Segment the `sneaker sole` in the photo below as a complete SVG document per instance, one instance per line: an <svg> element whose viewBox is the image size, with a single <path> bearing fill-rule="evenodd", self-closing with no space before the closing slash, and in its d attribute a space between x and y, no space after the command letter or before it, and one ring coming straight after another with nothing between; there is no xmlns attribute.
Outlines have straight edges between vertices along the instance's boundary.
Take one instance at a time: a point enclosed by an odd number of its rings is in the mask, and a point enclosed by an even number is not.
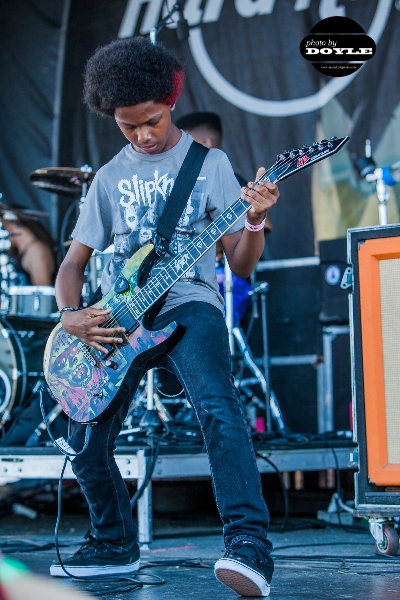
<svg viewBox="0 0 400 600"><path fill-rule="evenodd" d="M102 566L72 566L64 565L66 569L72 576L77 577L104 575L109 575L134 574L140 569L140 558L139 560L128 565L120 566L116 565ZM69 577L58 563L50 566L50 575L54 577Z"/></svg>
<svg viewBox="0 0 400 600"><path fill-rule="evenodd" d="M230 588L238 594L243 596L266 597L270 595L270 587L266 579L250 568L235 560L223 558L217 561L215 565L215 575L218 580L225 585Z"/></svg>

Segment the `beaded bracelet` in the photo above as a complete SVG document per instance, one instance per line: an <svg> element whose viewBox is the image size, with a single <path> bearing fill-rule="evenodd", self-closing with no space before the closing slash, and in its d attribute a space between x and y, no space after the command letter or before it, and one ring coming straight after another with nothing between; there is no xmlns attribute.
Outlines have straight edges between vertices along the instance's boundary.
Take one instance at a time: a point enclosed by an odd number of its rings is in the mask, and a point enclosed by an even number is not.
<svg viewBox="0 0 400 600"><path fill-rule="evenodd" d="M263 229L266 221L266 215L263 220L260 224L256 225L253 225L248 222L248 221L246 217L244 225L246 229L250 231L255 232L259 231Z"/></svg>

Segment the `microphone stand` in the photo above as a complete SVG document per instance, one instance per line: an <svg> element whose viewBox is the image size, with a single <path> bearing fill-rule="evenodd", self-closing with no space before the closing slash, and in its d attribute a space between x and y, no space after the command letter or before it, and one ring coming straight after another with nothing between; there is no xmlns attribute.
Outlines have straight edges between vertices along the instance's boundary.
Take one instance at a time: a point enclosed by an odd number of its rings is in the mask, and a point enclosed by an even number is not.
<svg viewBox="0 0 400 600"><path fill-rule="evenodd" d="M150 31L149 37L152 44L156 44L158 34L170 20L176 12L180 15L179 16L177 24L177 36L180 41L188 40L189 36L189 25L187 21L184 17L184 0L177 0L169 11L167 15L158 23L156 27L153 27Z"/></svg>

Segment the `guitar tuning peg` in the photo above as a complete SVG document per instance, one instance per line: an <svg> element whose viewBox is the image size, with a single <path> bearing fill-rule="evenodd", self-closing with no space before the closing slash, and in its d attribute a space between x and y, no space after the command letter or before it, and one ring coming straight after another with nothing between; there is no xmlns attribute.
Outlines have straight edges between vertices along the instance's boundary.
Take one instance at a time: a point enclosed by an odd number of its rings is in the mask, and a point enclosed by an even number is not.
<svg viewBox="0 0 400 600"><path fill-rule="evenodd" d="M297 148L296 148L292 150L289 155L291 159L292 158L295 158L299 153L299 149Z"/></svg>
<svg viewBox="0 0 400 600"><path fill-rule="evenodd" d="M335 136L333 136L329 139L332 141L339 139Z"/></svg>
<svg viewBox="0 0 400 600"><path fill-rule="evenodd" d="M322 140L321 140L320 144L324 144L328 142L328 140L324 139Z"/></svg>
<svg viewBox="0 0 400 600"><path fill-rule="evenodd" d="M284 158L286 158L284 154L283 153L278 155L277 154L277 158L276 162L280 162L281 161L286 159Z"/></svg>

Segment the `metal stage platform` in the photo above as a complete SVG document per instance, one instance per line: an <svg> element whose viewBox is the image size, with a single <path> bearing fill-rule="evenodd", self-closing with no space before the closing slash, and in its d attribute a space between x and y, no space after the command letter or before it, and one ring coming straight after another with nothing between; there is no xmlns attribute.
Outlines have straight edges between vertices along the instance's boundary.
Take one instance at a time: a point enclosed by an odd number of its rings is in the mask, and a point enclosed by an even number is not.
<svg viewBox="0 0 400 600"><path fill-rule="evenodd" d="M281 472L308 471L317 471L331 469L347 469L355 467L350 458L355 448L355 444L349 440L332 440L325 443L311 441L302 445L286 444L281 441L254 444L260 473L271 473L275 471L271 463ZM65 459L55 448L2 447L0 451L0 486L24 479L58 479ZM210 470L207 455L198 447L190 450L165 447L161 449L151 480L210 478ZM149 446L118 446L116 453L116 460L124 480L136 480L139 488L145 478L149 460ZM152 540L152 499L150 482L138 502L139 543L147 546ZM66 467L64 479L74 479L70 463Z"/></svg>

